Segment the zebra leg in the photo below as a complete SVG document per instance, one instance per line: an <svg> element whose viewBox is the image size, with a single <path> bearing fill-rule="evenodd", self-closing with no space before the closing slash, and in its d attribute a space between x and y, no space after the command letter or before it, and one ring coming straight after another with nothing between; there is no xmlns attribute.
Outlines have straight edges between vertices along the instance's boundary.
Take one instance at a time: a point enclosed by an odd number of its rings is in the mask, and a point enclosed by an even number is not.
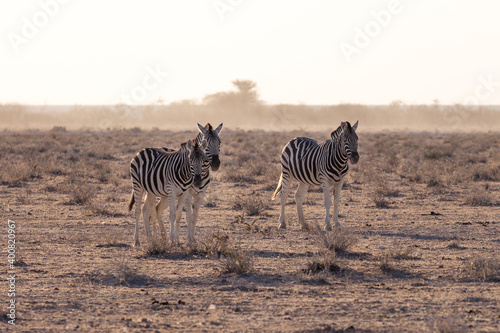
<svg viewBox="0 0 500 333"><path fill-rule="evenodd" d="M175 241L175 237L177 234L177 243L179 239L178 234L178 230L174 230L174 225L176 217L176 197L174 193L173 193L168 196L169 209L170 208L169 214L170 226L170 238L173 243Z"/></svg>
<svg viewBox="0 0 500 333"><path fill-rule="evenodd" d="M135 210L135 223L134 242L134 246L138 247L140 244L138 232L138 228L141 211L142 206L142 202L144 191L142 190L134 190Z"/></svg>
<svg viewBox="0 0 500 333"><path fill-rule="evenodd" d="M189 242L194 242L195 228L199 213L199 209L203 201L204 196L206 192L203 191L192 197L190 193L189 197L192 198L193 202L193 214L192 218L191 223L188 223L188 236ZM191 203L190 201L190 205L191 207Z"/></svg>
<svg viewBox="0 0 500 333"><path fill-rule="evenodd" d="M340 194L343 184L343 179L341 179L341 180L333 185L334 206L334 212L333 216L335 224L335 226L340 228L341 226L338 219L338 214L340 199Z"/></svg>
<svg viewBox="0 0 500 333"><path fill-rule="evenodd" d="M324 202L326 211L325 220L326 230L330 230L332 229L330 221L330 210L332 203L330 192L330 186L327 180L322 183L322 187L324 194Z"/></svg>
<svg viewBox="0 0 500 333"><path fill-rule="evenodd" d="M189 190L188 192L189 192L186 199L186 205L185 203L186 213L187 231L188 237L188 241L191 242L192 240L191 230L191 226L193 222L193 211L192 204L193 198L192 194Z"/></svg>
<svg viewBox="0 0 500 333"><path fill-rule="evenodd" d="M180 221L185 201L188 195L188 191L186 191L178 198L177 207L175 214L175 228L174 226L176 242L180 243L179 242L179 237Z"/></svg>
<svg viewBox="0 0 500 333"><path fill-rule="evenodd" d="M163 211L168 207L169 203L169 202L167 197L161 197L159 202L156 207L156 211L157 223L160 229L162 239L166 241L166 233L164 225L162 218Z"/></svg>
<svg viewBox="0 0 500 333"><path fill-rule="evenodd" d="M284 229L286 229L285 210L286 201L287 197L287 179L283 178L282 181L282 186L280 195L281 203L281 211L279 219L279 228Z"/></svg>
<svg viewBox="0 0 500 333"><path fill-rule="evenodd" d="M150 222L152 215L152 210L155 209L156 197L156 196L150 193L147 193L146 198L143 209L143 219L145 227L147 238L152 244L154 240L153 240L150 227Z"/></svg>
<svg viewBox="0 0 500 333"><path fill-rule="evenodd" d="M299 182L299 184L295 195L295 199L297 207L298 218L303 230L307 230L308 228L305 222L305 221L302 204L308 189L308 185L305 183Z"/></svg>

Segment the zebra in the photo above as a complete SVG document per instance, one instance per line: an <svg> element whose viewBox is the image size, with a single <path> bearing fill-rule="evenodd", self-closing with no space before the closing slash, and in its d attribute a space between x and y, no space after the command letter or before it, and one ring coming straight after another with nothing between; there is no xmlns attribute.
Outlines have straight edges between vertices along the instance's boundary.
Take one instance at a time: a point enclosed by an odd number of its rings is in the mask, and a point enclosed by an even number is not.
<svg viewBox="0 0 500 333"><path fill-rule="evenodd" d="M139 246L138 230L139 218L141 210L140 206L145 192L147 194L143 209L143 218L148 239L153 242L149 224L151 218L156 219L154 207L156 201L156 197L167 198L170 209L170 237L172 241L179 238L179 223L183 205L188 193L188 189L193 185L201 186L203 165L209 162L205 152L207 145L207 141L203 139L201 143L190 140L182 144L177 151L167 151L161 148L146 148L137 153L131 162L130 171L133 188L128 208L130 212L135 202L135 222L134 245ZM165 237L165 229L163 224L160 220L159 226L163 237ZM176 206L176 197L178 201Z"/></svg>
<svg viewBox="0 0 500 333"><path fill-rule="evenodd" d="M217 171L220 166L220 160L219 158L221 141L219 135L222 129L223 124L221 123L215 130L209 122L204 127L198 123L199 133L194 141L199 142L203 140L207 140L207 146L205 152L209 162L203 165L201 176L201 184L199 185L193 183L189 190L187 198L186 213L186 218L188 229L188 242L194 242L194 232L199 213L199 209L203 201L207 187L210 182L210 169ZM161 220L163 211L167 208L168 204L167 200L162 197L156 207L156 214L158 225L162 224ZM163 148L166 150L171 150L168 148Z"/></svg>
<svg viewBox="0 0 500 333"><path fill-rule="evenodd" d="M298 137L288 142L282 150L281 159L282 170L278 185L272 197L272 201L281 193L281 211L279 219L279 228L286 229L285 212L286 191L290 178L298 180L299 184L295 196L299 221L304 229L308 228L305 223L302 204L309 185L320 185L323 189L326 214L325 219L326 229L331 231L330 216L330 210L332 203L330 195L330 189L333 185L334 207L334 212L333 216L336 227L341 227L338 218L338 210L340 198L340 194L345 176L349 170L348 159L353 165L359 161L358 146L358 137L356 133L358 121L352 126L349 122L342 122L338 128L331 133L331 139L321 143L306 137Z"/></svg>

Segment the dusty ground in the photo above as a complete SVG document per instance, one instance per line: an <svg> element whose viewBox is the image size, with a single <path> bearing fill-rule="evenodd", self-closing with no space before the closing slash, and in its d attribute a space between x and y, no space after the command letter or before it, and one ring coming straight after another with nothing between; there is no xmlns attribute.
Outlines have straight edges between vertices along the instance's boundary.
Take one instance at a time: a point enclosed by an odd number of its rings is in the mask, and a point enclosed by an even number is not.
<svg viewBox="0 0 500 333"><path fill-rule="evenodd" d="M287 207L289 227L286 231L278 231L279 202L269 201L279 177L279 151L288 140L300 134L326 140L327 133L290 133L238 132L224 129L222 133L222 168L214 175L196 231L200 242L196 249L186 246L186 223L181 224L182 248L166 247L153 254L154 248L148 247L141 222L141 248L133 248L133 218L125 211L131 188L127 167L135 151L148 146L174 146L197 133L129 130L102 133L58 131L23 134L4 133L0 135L0 217L4 229L2 243L7 244L7 219L15 220L17 233L16 326L18 331L185 331L282 331L315 332L353 331L364 332L494 332L499 330L500 268L500 136L494 133L453 135L417 134L359 134L360 163L352 169L342 193L341 210L342 231L327 235L329 244L337 247L343 240L354 242L341 251L328 250L316 233L300 231L292 195ZM323 223L322 193L311 188L305 208L306 221ZM9 329L5 316L8 299L5 282L0 297L3 319L0 323L0 332ZM230 258L239 258L241 275L231 264ZM3 275L8 270L5 245L3 254ZM325 261L331 269L317 272Z"/></svg>

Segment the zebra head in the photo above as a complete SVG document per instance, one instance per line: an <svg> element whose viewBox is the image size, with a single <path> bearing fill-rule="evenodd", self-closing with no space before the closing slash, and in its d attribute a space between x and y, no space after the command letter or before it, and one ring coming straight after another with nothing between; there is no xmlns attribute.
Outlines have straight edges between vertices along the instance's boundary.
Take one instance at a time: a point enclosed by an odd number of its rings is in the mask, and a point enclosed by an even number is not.
<svg viewBox="0 0 500 333"><path fill-rule="evenodd" d="M340 127L341 131L340 136L343 143L343 147L342 148L345 153L350 160L352 164L356 164L359 159L359 155L357 151L358 149L358 137L355 131L358 126L358 121L352 126L348 121L346 122L342 122ZM331 134L333 139L333 133L338 132L336 131Z"/></svg>
<svg viewBox="0 0 500 333"><path fill-rule="evenodd" d="M220 145L221 141L219 137L219 134L223 126L222 122L216 129L213 129L212 125L208 122L205 127L204 127L198 123L198 127L201 134L203 134L204 139L207 141L207 145L206 153L210 162L211 168L213 171L217 171L220 165L219 152L220 154Z"/></svg>
<svg viewBox="0 0 500 333"><path fill-rule="evenodd" d="M204 140L200 143L196 141L187 140L187 147L190 151L189 156L189 161L191 168L191 172L193 179L194 177L193 183L195 187L200 187L202 184L202 178L203 166L206 161L209 161L205 151L207 147L207 142L208 141Z"/></svg>

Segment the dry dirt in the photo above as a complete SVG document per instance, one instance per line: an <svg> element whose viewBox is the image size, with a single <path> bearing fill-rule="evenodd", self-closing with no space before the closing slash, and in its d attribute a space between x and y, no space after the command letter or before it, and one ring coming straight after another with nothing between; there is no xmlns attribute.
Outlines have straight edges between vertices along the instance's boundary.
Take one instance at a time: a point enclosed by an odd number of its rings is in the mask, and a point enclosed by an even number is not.
<svg viewBox="0 0 500 333"><path fill-rule="evenodd" d="M498 332L500 323L499 301L500 297L500 138L498 134L433 134L363 133L360 126L359 139L360 162L352 168L342 194L340 212L343 229L326 235L331 238L336 233L342 237L328 241L336 247L343 240L354 242L343 251L328 250L317 233L301 231L291 193L287 207L289 225L286 231L278 230L279 201L269 201L279 177L279 151L288 140L300 135L325 140L328 133L292 132L222 131L222 167L213 176L196 230L200 242L196 250L187 246L184 217L181 225L181 247L167 246L154 255L147 244L141 220L141 247L133 248L134 219L126 210L131 188L128 170L130 160L141 147L174 147L197 133L129 130L98 133L57 131L0 134L0 219L2 223L2 243L7 244L7 219L16 222L16 330L28 332L76 331L81 332L199 331L216 332L248 331L293 332ZM304 208L307 222L323 225L324 211L321 192L310 188ZM0 298L2 313L0 332L12 329L7 323L7 285L4 281ZM223 249L199 250L215 239ZM230 266L233 257L240 258L241 274ZM3 276L7 271L7 249L3 247ZM319 271L324 261L331 270Z"/></svg>

